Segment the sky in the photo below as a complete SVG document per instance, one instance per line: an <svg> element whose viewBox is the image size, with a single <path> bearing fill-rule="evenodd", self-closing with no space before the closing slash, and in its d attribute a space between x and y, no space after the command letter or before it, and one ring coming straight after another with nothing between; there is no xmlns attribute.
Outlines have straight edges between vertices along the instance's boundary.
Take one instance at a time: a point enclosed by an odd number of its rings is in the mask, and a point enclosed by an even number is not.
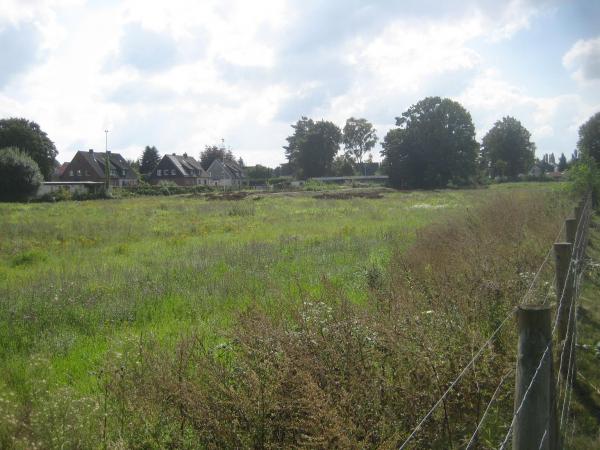
<svg viewBox="0 0 600 450"><path fill-rule="evenodd" d="M348 117L364 117L373 123L381 140L403 112L426 96L448 97L461 103L472 115L479 140L503 116L515 116L531 133L539 156L547 153L572 155L579 126L600 109L600 1L594 0L446 0L166 0L0 0L0 118L23 117L38 123L56 145L60 162L69 161L77 150L104 150L107 128L109 149L131 159L139 158L146 145L155 145L161 153L186 153L195 157L208 145L224 143L248 165L261 164L273 167L285 161L283 146L300 116L329 120L342 127ZM379 160L380 146L375 147L374 160Z"/></svg>

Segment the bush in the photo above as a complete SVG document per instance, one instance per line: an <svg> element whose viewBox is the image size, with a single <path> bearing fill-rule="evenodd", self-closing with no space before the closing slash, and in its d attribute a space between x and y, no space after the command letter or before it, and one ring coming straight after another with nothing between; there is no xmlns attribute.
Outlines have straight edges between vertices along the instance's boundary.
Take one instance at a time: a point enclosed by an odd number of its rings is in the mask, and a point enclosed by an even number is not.
<svg viewBox="0 0 600 450"><path fill-rule="evenodd" d="M0 150L0 200L5 201L20 201L27 200L36 193L43 180L40 170L36 162L31 158L17 149L11 147Z"/></svg>
<svg viewBox="0 0 600 450"><path fill-rule="evenodd" d="M600 169L597 162L592 158L584 156L571 167L567 173L567 178L570 182L570 190L576 195L580 197L590 191L593 193L594 204L597 204L598 195L600 194Z"/></svg>

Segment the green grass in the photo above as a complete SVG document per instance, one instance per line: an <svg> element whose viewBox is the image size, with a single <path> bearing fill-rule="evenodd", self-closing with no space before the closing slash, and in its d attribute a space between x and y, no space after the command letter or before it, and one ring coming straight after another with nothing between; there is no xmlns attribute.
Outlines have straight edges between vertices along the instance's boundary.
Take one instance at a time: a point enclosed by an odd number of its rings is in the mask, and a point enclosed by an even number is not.
<svg viewBox="0 0 600 450"><path fill-rule="evenodd" d="M92 393L98 389L97 369L108 352L118 352L123 342L150 335L167 344L192 331L208 342L219 342L245 308L256 304L273 317L286 318L291 308L307 298L318 299L327 295L323 281L358 305L367 300L369 281L378 268L386 268L393 253L407 248L414 241L417 230L433 222L442 222L456 213L474 207L499 191L560 190L562 186L556 183L522 184L498 184L489 189L430 192L384 192L384 199L316 199L309 193L275 194L235 201L209 201L201 197L152 197L50 204L0 204L0 393L15 393L18 404L32 401L42 384L52 390L67 387L81 394Z"/></svg>
<svg viewBox="0 0 600 450"><path fill-rule="evenodd" d="M321 278L325 277L358 303L364 299L365 271L373 264L385 264L392 244L407 245L413 240L416 229L444 215L445 211L467 208L486 191L456 191L439 193L386 193L384 199L321 200L308 195L274 195L239 201L208 201L202 198L141 198L110 201L67 202L55 204L0 204L0 295L4 300L0 306L0 377L11 390L22 391L26 386L28 360L37 354L46 357L58 384L69 380L80 389L90 388L91 378L87 376L112 341L123 335L151 332L168 339L191 327L216 336L245 305L258 302L275 315L285 314L288 303L298 301L305 294L319 296Z"/></svg>

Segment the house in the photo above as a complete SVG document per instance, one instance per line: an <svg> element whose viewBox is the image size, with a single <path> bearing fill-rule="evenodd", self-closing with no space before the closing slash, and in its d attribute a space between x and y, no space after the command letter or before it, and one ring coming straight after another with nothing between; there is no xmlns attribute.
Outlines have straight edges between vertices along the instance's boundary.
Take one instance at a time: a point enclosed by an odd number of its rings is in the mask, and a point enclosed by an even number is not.
<svg viewBox="0 0 600 450"><path fill-rule="evenodd" d="M544 168L538 163L535 163L528 173L530 177L531 176L536 177L540 177L544 172Z"/></svg>
<svg viewBox="0 0 600 450"><path fill-rule="evenodd" d="M60 176L58 177L60 181L68 181L70 182L83 181L106 182L105 170L108 162L109 169L110 186L132 186L137 185L138 181L137 175L123 157L119 153L105 152L95 152L92 148L88 151L78 151Z"/></svg>
<svg viewBox="0 0 600 450"><path fill-rule="evenodd" d="M215 159L211 164L207 170L209 176L211 185L216 186L225 186L239 188L248 181L245 171L235 161Z"/></svg>
<svg viewBox="0 0 600 450"><path fill-rule="evenodd" d="M160 162L152 172L148 179L151 184L157 184L163 181L169 181L181 186L209 185L209 176L198 161L184 153L183 155L177 155L174 153L169 155L164 155Z"/></svg>
<svg viewBox="0 0 600 450"><path fill-rule="evenodd" d="M67 162L60 164L59 163L55 164L54 170L52 175L51 178L52 181L59 181L67 169L68 169L69 163Z"/></svg>

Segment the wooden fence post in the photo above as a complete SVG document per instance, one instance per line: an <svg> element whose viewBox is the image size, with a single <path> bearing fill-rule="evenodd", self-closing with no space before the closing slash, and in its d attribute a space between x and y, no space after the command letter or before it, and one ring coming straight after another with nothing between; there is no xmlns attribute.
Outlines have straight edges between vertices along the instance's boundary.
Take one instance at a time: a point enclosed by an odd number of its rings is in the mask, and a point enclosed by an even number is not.
<svg viewBox="0 0 600 450"><path fill-rule="evenodd" d="M575 207L574 208L574 213L577 225L577 228L579 228L579 224L581 219L583 209L583 205L580 203Z"/></svg>
<svg viewBox="0 0 600 450"><path fill-rule="evenodd" d="M568 242L575 246L575 242L577 231L577 219L575 218L570 218L565 220L566 236L566 242Z"/></svg>
<svg viewBox="0 0 600 450"><path fill-rule="evenodd" d="M518 343L518 354L516 376L515 407L515 415L522 402L521 410L516 415L513 434L513 450L545 449L551 450L556 448L556 416L553 399L555 399L552 366L552 350L551 307L547 305L520 305L517 311L518 330L519 334Z"/></svg>
<svg viewBox="0 0 600 450"><path fill-rule="evenodd" d="M557 300L558 332L559 354L561 349L568 349L570 346L570 336L572 336L573 327L572 323L575 316L575 312L572 307L573 293L573 267L571 267L572 244L563 242L554 244L554 248L556 260L556 292ZM560 367L561 372L560 375L566 380L570 362L569 360L563 357ZM568 323L571 316L571 324Z"/></svg>

